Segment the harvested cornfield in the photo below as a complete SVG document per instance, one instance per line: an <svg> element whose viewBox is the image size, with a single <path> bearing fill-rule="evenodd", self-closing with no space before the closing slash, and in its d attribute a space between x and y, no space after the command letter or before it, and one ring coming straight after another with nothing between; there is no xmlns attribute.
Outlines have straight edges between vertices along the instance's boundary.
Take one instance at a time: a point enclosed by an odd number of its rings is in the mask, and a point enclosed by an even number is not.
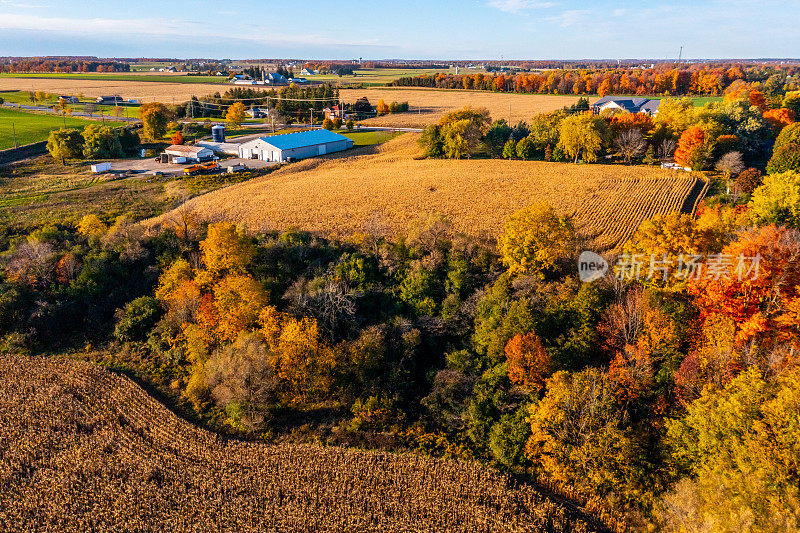
<svg viewBox="0 0 800 533"><path fill-rule="evenodd" d="M375 126L418 127L436 123L444 114L468 106L488 108L493 119L509 119L510 113L512 124L521 121L530 121L535 114L557 110L576 103L580 96L520 94L480 91L443 90L421 88L368 88L340 90L340 97L343 102L351 103L362 97L366 97L374 107L382 98L387 105L393 101L408 102L411 108L409 112L381 116L362 121L363 124Z"/></svg>
<svg viewBox="0 0 800 533"><path fill-rule="evenodd" d="M490 469L477 465L405 455L303 445L274 445L227 440L181 420L128 379L84 362L8 356L0 360L0 531L359 531L481 531L580 532L592 529L560 505L547 499L530 486L520 485Z"/></svg>
<svg viewBox="0 0 800 533"><path fill-rule="evenodd" d="M128 81L97 79L81 79L14 77L0 77L0 90L39 91L63 95L82 95L86 97L94 97L106 95L119 95L124 99L136 99L143 103L157 101L169 104L187 101L193 96L206 96L218 91L223 92L231 86L217 84L185 83L154 81Z"/></svg>
<svg viewBox="0 0 800 533"><path fill-rule="evenodd" d="M508 215L537 201L546 201L562 214L574 215L578 230L592 238L598 249L613 249L628 239L643 221L659 212L690 211L705 182L693 175L652 168L615 165L583 165L526 161L417 159L416 134L405 134L367 153L348 157L344 152L337 157L308 160L287 166L266 176L195 198L188 204L203 220L225 219L243 223L254 230L297 228L334 235L345 235L381 227L388 233L406 232L415 219L426 213L441 213L449 219L456 231L478 237L498 236ZM154 222L164 222L174 215L168 213Z"/></svg>

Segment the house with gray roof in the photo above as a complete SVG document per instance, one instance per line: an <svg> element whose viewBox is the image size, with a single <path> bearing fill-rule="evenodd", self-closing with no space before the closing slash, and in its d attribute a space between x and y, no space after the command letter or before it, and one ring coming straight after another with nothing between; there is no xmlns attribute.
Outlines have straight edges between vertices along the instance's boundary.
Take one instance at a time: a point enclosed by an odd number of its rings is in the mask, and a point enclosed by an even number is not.
<svg viewBox="0 0 800 533"><path fill-rule="evenodd" d="M607 109L617 110L617 109L633 113L645 113L651 115L655 115L658 111L660 100L647 98L635 97L604 96L592 104L593 113L598 114Z"/></svg>

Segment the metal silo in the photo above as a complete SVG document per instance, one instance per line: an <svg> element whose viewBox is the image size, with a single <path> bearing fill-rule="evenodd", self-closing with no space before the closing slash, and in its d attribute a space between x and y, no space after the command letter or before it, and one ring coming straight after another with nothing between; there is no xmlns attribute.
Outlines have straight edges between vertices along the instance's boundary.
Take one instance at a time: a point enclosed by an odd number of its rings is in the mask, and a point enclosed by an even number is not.
<svg viewBox="0 0 800 533"><path fill-rule="evenodd" d="M215 142L221 142L219 143L225 142L225 127L222 125L216 125L211 128L212 136L212 141Z"/></svg>

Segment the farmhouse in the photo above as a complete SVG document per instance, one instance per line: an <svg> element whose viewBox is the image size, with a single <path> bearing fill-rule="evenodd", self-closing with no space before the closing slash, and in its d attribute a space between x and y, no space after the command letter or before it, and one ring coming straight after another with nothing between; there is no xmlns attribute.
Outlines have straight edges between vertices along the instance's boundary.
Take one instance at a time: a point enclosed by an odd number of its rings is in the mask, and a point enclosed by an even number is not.
<svg viewBox="0 0 800 533"><path fill-rule="evenodd" d="M592 104L593 113L598 114L604 110L609 109L617 109L627 111L633 113L637 113L641 112L651 115L657 114L660 100L654 100L646 98L623 97L605 96Z"/></svg>
<svg viewBox="0 0 800 533"><path fill-rule="evenodd" d="M202 146L172 145L165 149L161 157L162 161L165 159L170 163L200 162L210 160L214 158L214 153L210 148Z"/></svg>
<svg viewBox="0 0 800 533"><path fill-rule="evenodd" d="M282 162L292 159L301 159L349 149L353 146L353 141L345 136L323 129L261 137L239 145L239 157L245 159L258 159Z"/></svg>
<svg viewBox="0 0 800 533"><path fill-rule="evenodd" d="M256 107L252 107L254 108L244 110L246 115L252 118L260 118L269 116L269 109Z"/></svg>

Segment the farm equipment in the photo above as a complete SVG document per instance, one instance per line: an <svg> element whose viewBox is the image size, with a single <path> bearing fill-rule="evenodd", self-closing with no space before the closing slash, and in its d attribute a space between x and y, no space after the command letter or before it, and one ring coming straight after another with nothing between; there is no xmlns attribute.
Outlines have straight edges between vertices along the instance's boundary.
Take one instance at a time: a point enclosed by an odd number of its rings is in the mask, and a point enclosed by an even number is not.
<svg viewBox="0 0 800 533"><path fill-rule="evenodd" d="M197 173L201 171L202 166L198 164L195 164L188 167L184 168L183 173L184 171L184 175L192 175Z"/></svg>
<svg viewBox="0 0 800 533"><path fill-rule="evenodd" d="M219 167L218 163L216 161L212 161L210 162L201 164L200 166L203 171L212 171L218 169Z"/></svg>

